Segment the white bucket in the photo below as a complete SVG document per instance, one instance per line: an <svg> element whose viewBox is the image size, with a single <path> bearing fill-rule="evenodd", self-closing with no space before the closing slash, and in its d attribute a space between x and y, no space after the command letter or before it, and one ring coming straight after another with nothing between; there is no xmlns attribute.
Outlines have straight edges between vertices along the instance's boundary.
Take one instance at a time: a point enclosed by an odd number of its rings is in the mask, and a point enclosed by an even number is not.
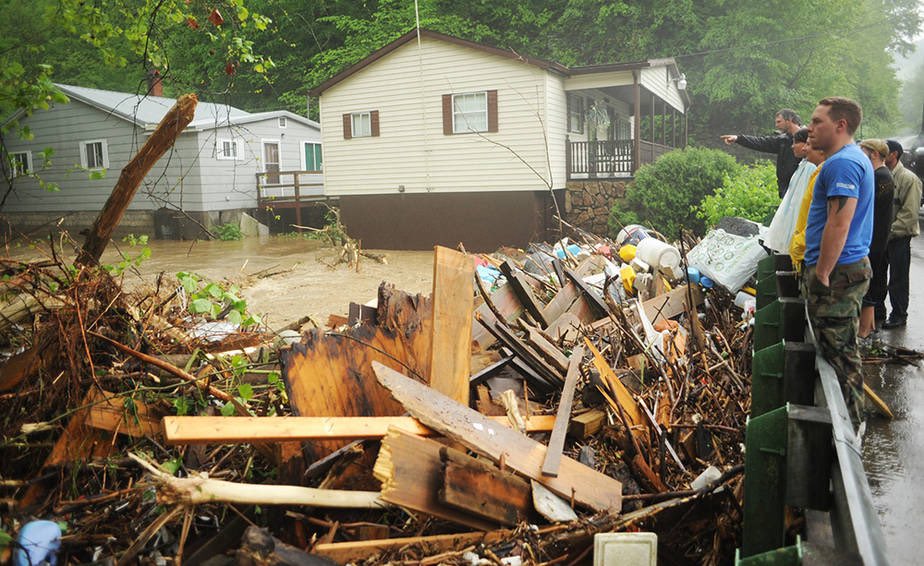
<svg viewBox="0 0 924 566"><path fill-rule="evenodd" d="M662 270L674 270L679 268L681 260L681 256L677 248L671 245L652 237L648 237L640 241L637 246L636 256L652 266Z"/></svg>

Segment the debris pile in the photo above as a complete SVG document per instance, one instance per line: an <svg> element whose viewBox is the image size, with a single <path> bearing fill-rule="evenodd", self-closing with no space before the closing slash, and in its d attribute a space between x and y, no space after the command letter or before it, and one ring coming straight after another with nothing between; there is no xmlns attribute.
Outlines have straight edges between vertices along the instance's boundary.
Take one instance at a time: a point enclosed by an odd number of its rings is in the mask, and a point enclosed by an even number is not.
<svg viewBox="0 0 924 566"><path fill-rule="evenodd" d="M1 339L8 356L0 372L3 442L0 446L0 504L5 505L0 531L13 537L32 519L50 520L61 525L59 560L194 564L219 555L245 563L396 562L496 564L570 562L590 556L596 533L650 531L658 534L658 552L671 563L728 563L739 541L743 429L750 402L751 329L731 293L684 263L688 242L677 248L640 229L626 229L615 242L581 232L575 240L480 255L436 247L432 296L410 295L383 283L373 306L351 303L348 317L332 316L324 329L298 326L270 333L239 307L234 290L190 277L180 281L161 280L149 293L126 295L118 281L99 269L76 267L56 258L40 262L3 261Z"/></svg>

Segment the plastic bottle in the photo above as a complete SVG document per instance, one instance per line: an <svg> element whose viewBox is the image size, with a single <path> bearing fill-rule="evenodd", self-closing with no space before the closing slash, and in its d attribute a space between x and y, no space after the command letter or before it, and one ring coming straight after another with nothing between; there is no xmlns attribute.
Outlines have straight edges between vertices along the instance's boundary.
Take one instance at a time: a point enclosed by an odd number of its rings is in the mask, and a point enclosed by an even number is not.
<svg viewBox="0 0 924 566"><path fill-rule="evenodd" d="M703 288L710 289L708 288L713 288L714 284L713 280L710 278L706 276L701 276L700 280L700 284Z"/></svg>
<svg viewBox="0 0 924 566"><path fill-rule="evenodd" d="M636 256L637 251L636 246L629 244L620 247L618 254L621 260L626 263L630 263Z"/></svg>
<svg viewBox="0 0 924 566"><path fill-rule="evenodd" d="M700 272L697 268L693 267L687 267L687 276L691 284L699 284L701 276Z"/></svg>
<svg viewBox="0 0 924 566"><path fill-rule="evenodd" d="M637 245L642 240L649 237L649 235L644 227L633 224L624 227L617 235L616 241L620 246L629 245Z"/></svg>
<svg viewBox="0 0 924 566"><path fill-rule="evenodd" d="M676 247L656 239L652 237L648 237L639 242L635 255L653 267L667 271L671 271L679 267L681 260L681 256Z"/></svg>
<svg viewBox="0 0 924 566"><path fill-rule="evenodd" d="M630 265L625 265L620 270L620 278L628 294L634 294L634 283L636 276L635 270Z"/></svg>

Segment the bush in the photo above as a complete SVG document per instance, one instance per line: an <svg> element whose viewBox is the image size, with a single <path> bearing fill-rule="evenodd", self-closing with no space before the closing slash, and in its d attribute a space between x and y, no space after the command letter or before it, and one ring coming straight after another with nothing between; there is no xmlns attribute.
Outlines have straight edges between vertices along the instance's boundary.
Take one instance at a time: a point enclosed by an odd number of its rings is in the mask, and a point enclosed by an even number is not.
<svg viewBox="0 0 924 566"><path fill-rule="evenodd" d="M227 223L225 224L214 226L214 231L219 240L226 241L234 241L244 239L239 224Z"/></svg>
<svg viewBox="0 0 924 566"><path fill-rule="evenodd" d="M772 214L780 204L776 179L775 167L770 161L760 161L751 166L742 168L737 175L725 177L723 184L714 194L706 197L697 210L697 216L705 221L708 227L715 226L721 218L728 216L744 218L758 222L764 223L768 215Z"/></svg>
<svg viewBox="0 0 924 566"><path fill-rule="evenodd" d="M679 237L681 227L701 235L705 230L704 222L693 213L706 196L713 194L722 185L725 175L734 177L741 167L731 155L719 150L692 147L666 153L653 163L639 168L625 199L612 208L609 219L610 232L614 237L624 224L639 223L651 226L670 238Z"/></svg>

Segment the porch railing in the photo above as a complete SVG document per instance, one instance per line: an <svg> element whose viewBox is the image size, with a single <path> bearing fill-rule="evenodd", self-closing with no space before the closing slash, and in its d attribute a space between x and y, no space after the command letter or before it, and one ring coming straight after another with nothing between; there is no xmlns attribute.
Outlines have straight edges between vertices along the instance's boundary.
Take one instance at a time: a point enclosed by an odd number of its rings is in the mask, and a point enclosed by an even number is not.
<svg viewBox="0 0 924 566"><path fill-rule="evenodd" d="M259 208L282 208L297 207L298 203L316 201L324 198L323 181L322 171L281 171L279 172L261 172L256 174L256 182Z"/></svg>
<svg viewBox="0 0 924 566"><path fill-rule="evenodd" d="M633 159L632 155L633 145L633 140L614 140L612 141L581 141L569 142L568 154L569 176L574 174L585 175L591 178L602 176L627 176L633 174Z"/></svg>

